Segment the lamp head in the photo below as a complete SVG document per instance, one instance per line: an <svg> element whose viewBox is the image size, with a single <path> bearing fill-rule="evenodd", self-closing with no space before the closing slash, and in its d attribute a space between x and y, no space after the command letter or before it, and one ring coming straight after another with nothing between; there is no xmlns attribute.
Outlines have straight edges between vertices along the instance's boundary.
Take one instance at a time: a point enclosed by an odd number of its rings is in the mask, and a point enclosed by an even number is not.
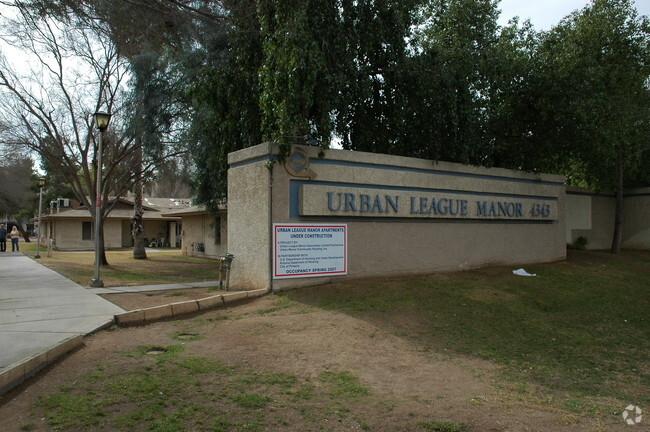
<svg viewBox="0 0 650 432"><path fill-rule="evenodd" d="M39 178L38 181L38 186L41 187L45 186L46 182L46 179L44 178Z"/></svg>
<svg viewBox="0 0 650 432"><path fill-rule="evenodd" d="M111 115L110 113L101 112L97 112L93 114L93 116L95 124L102 132L107 128L110 121Z"/></svg>

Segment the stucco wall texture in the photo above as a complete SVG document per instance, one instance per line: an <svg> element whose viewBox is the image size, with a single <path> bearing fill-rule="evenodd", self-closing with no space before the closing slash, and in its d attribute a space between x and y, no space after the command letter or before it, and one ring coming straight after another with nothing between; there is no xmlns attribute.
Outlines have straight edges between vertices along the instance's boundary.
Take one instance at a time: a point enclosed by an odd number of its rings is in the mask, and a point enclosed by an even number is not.
<svg viewBox="0 0 650 432"><path fill-rule="evenodd" d="M83 239L83 222L91 223L90 215L88 218L51 219L43 221L43 235L41 238L41 246L47 247L48 239L52 238L54 247L60 250L78 251L85 250L93 250L95 246L94 237L92 239ZM106 248L112 248L133 247L133 240L131 234L131 224L129 220L114 219L108 218L103 222L105 245ZM159 237L165 232L167 223L159 221L144 221L144 235L150 242ZM175 235L171 240L175 242ZM90 234L94 236L94 231ZM173 223L169 224L173 227Z"/></svg>
<svg viewBox="0 0 650 432"><path fill-rule="evenodd" d="M339 150L328 150L319 158L319 148L299 146L298 150L308 157L309 166L300 173L309 177L290 175L278 153L278 147L267 143L229 154L228 184L228 247L235 257L231 278L231 287L241 289L265 288L277 291L349 278L424 274L436 272L461 270L494 264L520 265L537 262L547 262L566 259L564 178L556 175L538 175L502 169L490 169L421 159ZM313 185L330 187L334 190L375 190L418 195L437 194L467 194L469 201L478 199L495 200L540 200L551 205L552 216L545 220L526 220L527 217L463 219L440 217L376 217L372 214L349 216L339 214L310 216L300 216L315 197L301 196L301 190L321 190ZM272 279L273 246L272 229L273 223L328 223L347 224L348 240L348 275L342 276L284 279Z"/></svg>
<svg viewBox="0 0 650 432"><path fill-rule="evenodd" d="M215 225L215 218L208 214L200 214L196 215L184 216L183 221L182 241L181 246L183 255L216 258L220 256L225 255L228 249L227 244L226 230L227 218L225 214L219 216L220 221L218 225ZM216 229L220 230L219 242L216 238L216 234ZM203 245L203 251L201 251L197 244Z"/></svg>
<svg viewBox="0 0 650 432"><path fill-rule="evenodd" d="M588 241L586 248L592 250L610 249L614 231L615 199L614 194L609 192L594 192L580 187L567 187L566 204L566 244L572 244L579 237L584 237ZM639 249L646 250L650 249L650 188L640 188L624 192L623 219L623 238L622 247L626 249Z"/></svg>
<svg viewBox="0 0 650 432"><path fill-rule="evenodd" d="M623 247L630 249L641 249L646 250L650 249L650 188L637 189L632 190L625 194L624 202L623 241Z"/></svg>
<svg viewBox="0 0 650 432"><path fill-rule="evenodd" d="M43 223L44 227L42 240L43 246L47 246L47 239L51 235L53 239L55 247L65 250L93 250L95 244L94 239L83 240L82 235L82 222L90 222L90 218L87 220L77 219L61 220L57 220L54 225L51 220ZM106 248L118 248L122 247L122 220L104 220L104 236Z"/></svg>

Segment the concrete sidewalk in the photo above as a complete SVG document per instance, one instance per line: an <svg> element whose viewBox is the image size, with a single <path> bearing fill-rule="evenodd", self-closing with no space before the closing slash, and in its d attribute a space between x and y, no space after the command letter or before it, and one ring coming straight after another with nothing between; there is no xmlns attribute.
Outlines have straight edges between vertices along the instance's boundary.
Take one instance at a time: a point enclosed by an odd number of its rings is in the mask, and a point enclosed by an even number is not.
<svg viewBox="0 0 650 432"><path fill-rule="evenodd" d="M206 281L204 282L183 283L150 285L138 286L106 287L100 288L88 288L87 291L96 294L106 294L129 293L142 292L157 291L170 290L187 289L198 288L219 287L219 281Z"/></svg>
<svg viewBox="0 0 650 432"><path fill-rule="evenodd" d="M125 311L121 308L20 253L2 252L0 256L0 394L21 383L28 377L67 352L83 344L83 335L89 334L111 324L115 315Z"/></svg>

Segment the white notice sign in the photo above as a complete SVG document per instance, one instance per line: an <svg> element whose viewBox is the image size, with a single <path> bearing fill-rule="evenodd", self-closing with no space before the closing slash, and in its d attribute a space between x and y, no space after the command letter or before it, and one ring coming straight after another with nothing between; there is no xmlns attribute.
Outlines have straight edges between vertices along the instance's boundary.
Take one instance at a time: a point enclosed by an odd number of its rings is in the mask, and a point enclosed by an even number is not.
<svg viewBox="0 0 650 432"><path fill-rule="evenodd" d="M347 274L347 224L286 224L274 224L274 279L287 278L343 275Z"/></svg>

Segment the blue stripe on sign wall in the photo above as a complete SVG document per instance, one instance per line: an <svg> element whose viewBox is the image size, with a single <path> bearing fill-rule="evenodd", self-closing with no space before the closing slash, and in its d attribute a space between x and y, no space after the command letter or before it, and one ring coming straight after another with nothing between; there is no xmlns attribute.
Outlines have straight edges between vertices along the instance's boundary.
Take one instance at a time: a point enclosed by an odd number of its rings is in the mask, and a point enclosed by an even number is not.
<svg viewBox="0 0 650 432"><path fill-rule="evenodd" d="M450 193L460 195L467 195L493 197L502 197L528 199L534 199L544 201L558 201L558 197L550 197L531 195L480 192L452 190L446 189L425 188L415 187L383 186L379 185L345 183L337 182L324 182L304 180L290 180L289 213L290 218L299 218L299 197L300 186L305 184L323 186L341 187L353 189L366 188L381 190L408 191L430 193Z"/></svg>

